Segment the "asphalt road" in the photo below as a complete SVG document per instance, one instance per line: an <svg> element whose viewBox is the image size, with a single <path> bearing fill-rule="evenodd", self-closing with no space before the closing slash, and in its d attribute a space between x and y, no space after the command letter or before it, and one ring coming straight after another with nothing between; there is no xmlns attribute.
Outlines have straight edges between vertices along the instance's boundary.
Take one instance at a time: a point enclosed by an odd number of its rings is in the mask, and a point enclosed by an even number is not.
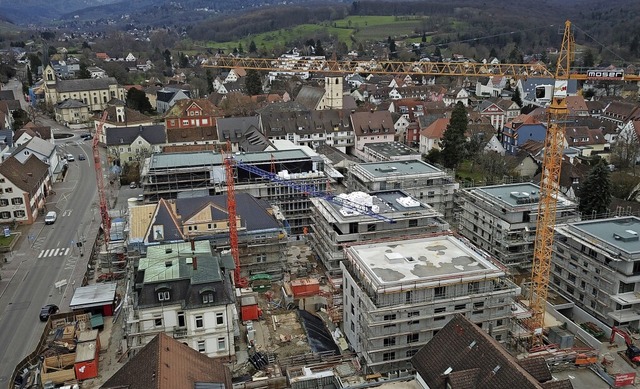
<svg viewBox="0 0 640 389"><path fill-rule="evenodd" d="M42 216L32 226L25 240L24 236L11 256L11 261L19 261L20 266L0 299L0 387L5 387L17 363L34 350L41 336L44 324L39 321L38 315L41 307L46 304L51 303L58 305L62 311L66 311L75 285L69 282L63 287L57 288L53 285L57 282L69 279L80 257L80 252L75 243L86 238L85 234L90 223L99 221L99 213L97 208L96 184L91 151L91 142L82 142L77 134L72 138L57 141L60 154L72 153L75 157L75 161L69 163L69 169L63 182L54 184L53 188L56 193L52 198L55 202L47 203L47 211L55 210L58 214L58 220L52 225L45 225ZM78 159L78 154L83 154L87 157L83 162Z"/></svg>

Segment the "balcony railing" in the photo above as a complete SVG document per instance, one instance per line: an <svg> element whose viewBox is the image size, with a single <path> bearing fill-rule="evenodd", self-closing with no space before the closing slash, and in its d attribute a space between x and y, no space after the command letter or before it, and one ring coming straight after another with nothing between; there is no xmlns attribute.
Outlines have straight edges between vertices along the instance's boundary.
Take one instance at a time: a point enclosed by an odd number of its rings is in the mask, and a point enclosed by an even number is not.
<svg viewBox="0 0 640 389"><path fill-rule="evenodd" d="M188 332L186 327L174 327L173 334L173 338L176 339L181 339L187 337L187 332Z"/></svg>

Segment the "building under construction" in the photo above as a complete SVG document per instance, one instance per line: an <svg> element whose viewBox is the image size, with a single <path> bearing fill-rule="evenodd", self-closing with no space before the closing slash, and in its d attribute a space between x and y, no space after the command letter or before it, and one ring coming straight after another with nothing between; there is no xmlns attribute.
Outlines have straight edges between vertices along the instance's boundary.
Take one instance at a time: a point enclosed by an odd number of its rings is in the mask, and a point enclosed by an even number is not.
<svg viewBox="0 0 640 389"><path fill-rule="evenodd" d="M506 342L512 315L511 307L520 289L507 278L505 268L480 253L449 232L438 236L409 240L400 240L374 244L353 246L346 249L346 260L342 262L344 303L343 327L347 340L356 353L362 356L368 371L382 373L400 372L411 368L410 359L423 346L456 314L461 313L500 342Z"/></svg>
<svg viewBox="0 0 640 389"><path fill-rule="evenodd" d="M141 179L145 202L155 202L162 198L167 199L177 198L179 192L198 190L205 195L221 194L226 192L224 163L224 155L213 152L198 152L196 153L164 153L154 154L146 160L142 170ZM326 190L331 178L324 172L324 160L309 148L300 147L296 149L246 153L236 153L231 156L237 161L277 175L283 180L320 191ZM310 217L310 202L306 194L297 189L235 167L235 191L248 193L257 198L266 200L279 209L284 217L288 232L293 235L302 234L305 227L309 227Z"/></svg>
<svg viewBox="0 0 640 389"><path fill-rule="evenodd" d="M313 204L311 245L320 260L331 275L339 275L341 271L340 264L344 258L343 247L360 242L366 242L381 239L395 239L425 234L441 232L449 229L448 223L443 219L442 215L427 205L418 201L402 190L389 190L387 191L376 191L369 194L361 192L354 192L342 195L356 203L370 206L375 212L388 219L375 218L369 215L354 212L328 200L320 198L315 198L311 200Z"/></svg>
<svg viewBox="0 0 640 389"><path fill-rule="evenodd" d="M459 225L459 232L477 246L489 253L506 266L518 266L526 268L531 267L531 259L533 254L540 199L540 187L534 183L521 183L470 188L459 191L459 198L462 204L462 210ZM560 194L557 200L556 219L558 224L580 220L576 204Z"/></svg>
<svg viewBox="0 0 640 389"><path fill-rule="evenodd" d="M436 167L419 160L411 159L412 160L378 162L358 164L348 171L348 178L347 183L349 191L363 191L367 192L384 190L401 189L418 200L426 203L442 214L448 220L452 217L454 205L454 196L460 186L451 174Z"/></svg>

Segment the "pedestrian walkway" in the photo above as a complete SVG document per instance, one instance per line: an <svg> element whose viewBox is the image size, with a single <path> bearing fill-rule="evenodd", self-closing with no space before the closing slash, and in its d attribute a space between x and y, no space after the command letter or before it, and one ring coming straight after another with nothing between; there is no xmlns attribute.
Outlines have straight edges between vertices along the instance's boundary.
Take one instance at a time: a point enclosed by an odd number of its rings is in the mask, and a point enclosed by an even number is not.
<svg viewBox="0 0 640 389"><path fill-rule="evenodd" d="M70 249L71 248L67 247L65 248L57 248L53 249L41 250L38 256L36 257L39 259L44 259L50 257L65 256L69 253Z"/></svg>

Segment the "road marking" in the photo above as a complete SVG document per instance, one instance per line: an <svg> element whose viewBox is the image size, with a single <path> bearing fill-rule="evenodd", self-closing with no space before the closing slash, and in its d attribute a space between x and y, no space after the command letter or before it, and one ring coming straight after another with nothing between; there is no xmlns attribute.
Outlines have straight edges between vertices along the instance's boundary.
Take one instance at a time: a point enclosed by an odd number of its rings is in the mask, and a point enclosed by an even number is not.
<svg viewBox="0 0 640 389"><path fill-rule="evenodd" d="M69 210L65 210L62 215L64 217L71 216L71 214L73 211L73 209L67 209Z"/></svg>
<svg viewBox="0 0 640 389"><path fill-rule="evenodd" d="M37 258L40 259L48 258L52 257L67 256L70 252L70 247L65 247L67 248L59 248L53 249L41 250Z"/></svg>

